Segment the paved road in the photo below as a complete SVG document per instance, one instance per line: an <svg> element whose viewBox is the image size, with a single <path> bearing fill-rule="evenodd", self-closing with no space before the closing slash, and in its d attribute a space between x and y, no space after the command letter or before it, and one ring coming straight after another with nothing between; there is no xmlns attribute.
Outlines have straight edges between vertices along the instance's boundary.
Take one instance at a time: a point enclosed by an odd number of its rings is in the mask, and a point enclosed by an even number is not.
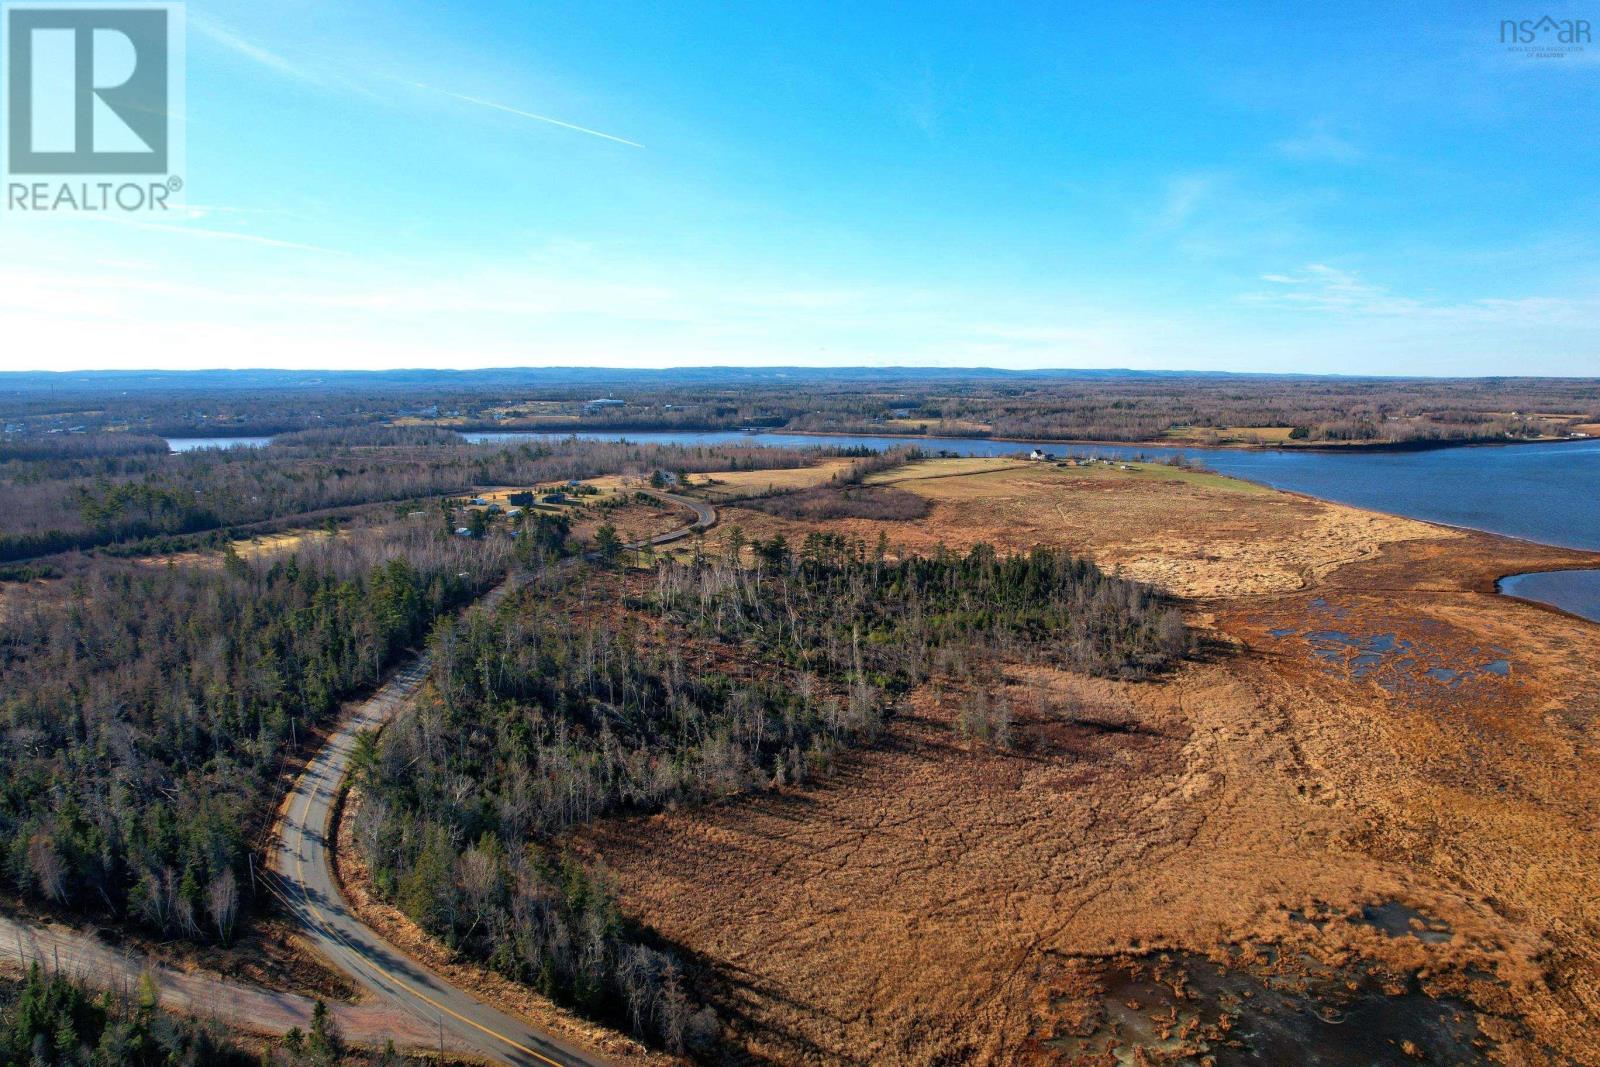
<svg viewBox="0 0 1600 1067"><path fill-rule="evenodd" d="M649 544L657 546L674 542L687 537L696 531L710 528L717 522L717 513L712 505L701 500L655 490L644 490L649 495L690 509L695 512L696 518L692 524L649 539Z"/></svg>
<svg viewBox="0 0 1600 1067"><path fill-rule="evenodd" d="M516 1065L590 1065L600 1060L487 1005L409 957L365 925L347 908L332 872L330 850L332 817L358 732L381 727L418 692L430 669L429 655L424 651L399 671L380 690L345 717L299 777L288 798L270 860L281 881L281 898L328 960L347 973L381 1003L400 1007L441 1032L446 1045ZM716 522L715 508L701 501L653 490L652 496L694 510L694 523L648 541L652 546L672 543ZM492 591L479 603L493 605L517 584L513 578Z"/></svg>

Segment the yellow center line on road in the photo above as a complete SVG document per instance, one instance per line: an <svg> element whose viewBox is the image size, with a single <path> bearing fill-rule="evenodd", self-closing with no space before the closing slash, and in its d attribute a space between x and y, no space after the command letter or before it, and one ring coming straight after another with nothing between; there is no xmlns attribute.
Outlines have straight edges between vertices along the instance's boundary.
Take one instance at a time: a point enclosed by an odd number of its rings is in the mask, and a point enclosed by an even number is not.
<svg viewBox="0 0 1600 1067"><path fill-rule="evenodd" d="M396 976L382 972L377 967L356 954L353 961L359 966L364 967L380 978L386 978L395 985L438 1010L552 1067L564 1067L559 1062L463 1015L440 1003ZM306 823L310 816L312 792L308 791L305 797L305 806L298 828L302 848L295 849L295 861L300 883L302 900L328 935L337 942L343 940L333 929L330 920L312 901L305 891L306 881L304 862L302 858Z"/></svg>

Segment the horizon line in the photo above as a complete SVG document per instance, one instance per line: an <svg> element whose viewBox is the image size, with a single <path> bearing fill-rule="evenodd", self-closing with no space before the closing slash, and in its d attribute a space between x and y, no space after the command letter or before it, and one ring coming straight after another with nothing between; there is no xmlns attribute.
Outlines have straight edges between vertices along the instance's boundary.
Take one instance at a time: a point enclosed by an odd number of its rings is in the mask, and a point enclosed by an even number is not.
<svg viewBox="0 0 1600 1067"><path fill-rule="evenodd" d="M60 370L44 368L0 369L0 380L31 376L64 377L74 375L107 376L154 375L171 376L269 374L298 375L374 375L397 374L473 375L503 373L551 373L566 372L656 375L695 371L794 372L928 372L944 374L970 373L1051 376L1078 374L1145 376L1191 376L1371 380L1499 381L1533 380L1600 381L1600 374L1469 374L1296 372L1207 369L1104 367L1054 367L1020 368L989 365L885 364L761 364L711 363L647 367L565 364L536 365L518 364L465 368L417 365L376 368L329 367L305 368L274 366L179 368L146 367L134 368L101 367Z"/></svg>

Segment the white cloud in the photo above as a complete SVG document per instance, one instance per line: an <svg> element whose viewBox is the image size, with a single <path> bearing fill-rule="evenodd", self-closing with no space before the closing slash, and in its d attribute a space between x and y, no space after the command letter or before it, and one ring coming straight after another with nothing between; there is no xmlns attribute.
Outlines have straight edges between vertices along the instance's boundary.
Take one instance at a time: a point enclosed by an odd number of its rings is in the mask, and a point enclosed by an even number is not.
<svg viewBox="0 0 1600 1067"><path fill-rule="evenodd" d="M1319 120L1307 125L1299 134L1279 142L1275 147L1280 154L1291 159L1313 162L1326 162L1349 164L1360 162L1365 156L1364 150L1351 138L1333 131L1325 121Z"/></svg>
<svg viewBox="0 0 1600 1067"><path fill-rule="evenodd" d="M1364 280L1357 272L1312 262L1294 273L1267 273L1259 276L1275 288L1241 294L1242 303L1353 317L1386 317L1436 323L1442 322L1511 325L1593 325L1600 310L1600 299L1544 296L1517 297L1487 297L1462 301L1431 300L1398 294L1381 285Z"/></svg>

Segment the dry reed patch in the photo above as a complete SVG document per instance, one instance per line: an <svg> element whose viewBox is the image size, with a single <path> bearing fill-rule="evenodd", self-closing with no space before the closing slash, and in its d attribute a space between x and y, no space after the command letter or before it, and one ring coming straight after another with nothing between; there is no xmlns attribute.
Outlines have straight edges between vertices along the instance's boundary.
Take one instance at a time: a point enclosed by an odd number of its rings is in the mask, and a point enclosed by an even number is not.
<svg viewBox="0 0 1600 1067"><path fill-rule="evenodd" d="M1339 663L1318 662L1300 635L1272 636L1297 616L1291 603L1279 602L1267 614L1239 612L1224 619L1224 627L1250 643L1269 672L1264 686L1287 712L1299 761L1293 772L1316 805L1351 813L1344 837L1351 846L1411 873L1449 883L1500 924L1492 957L1506 985L1499 1008L1529 1028L1523 1036L1506 1020L1489 1020L1489 1029L1535 1063L1570 1056L1575 1063L1600 1063L1592 1038L1600 1014L1600 847L1593 813L1600 810L1600 789L1591 770L1599 756L1600 699L1590 681L1600 673L1600 645L1591 624L1485 593L1370 593L1352 585L1318 592L1336 617L1325 628L1354 636L1392 635L1408 643L1396 663L1356 678Z"/></svg>
<svg viewBox="0 0 1600 1067"><path fill-rule="evenodd" d="M740 1035L754 1053L784 1062L1016 1062L1085 1010L1081 999L1037 993L1060 986L1071 959L1167 946L1214 946L1246 935L1324 943L1327 953L1390 949L1352 928L1323 935L1290 922L1289 912L1315 901L1366 902L1404 897L1450 918L1462 939L1425 957L1430 964L1489 963L1483 944L1503 941L1492 920L1462 903L1452 888L1372 859L1345 843L1346 814L1306 800L1291 772L1297 761L1281 708L1263 704L1254 685L1221 666L1200 664L1164 686L1121 686L1041 668L1012 668L1002 693L1016 708L1016 750L994 751L962 741L956 728L957 689L920 688L879 747L847 760L833 776L811 788L745 798L697 812L604 822L577 836L577 843L616 873L625 908L696 954L710 971L722 1017L744 1021Z"/></svg>
<svg viewBox="0 0 1600 1067"><path fill-rule="evenodd" d="M602 823L577 836L578 845L616 870L625 908L699 956L717 988L721 1009L754 1053L783 1062L1021 1062L1049 1055L1040 1043L1080 1025L1098 1002L1092 960L1171 947L1221 958L1235 945L1264 945L1339 965L1365 959L1471 999L1505 1062L1600 1062L1590 1036L1600 1021L1600 788L1594 781L1600 654L1594 625L1491 594L1494 576L1596 558L1272 493L1225 493L1203 484L1073 477L1037 469L907 482L937 497L933 515L913 523L826 522L820 527L873 541L880 527L899 545L1065 543L1133 573L1144 559L1171 569L1181 589L1201 590L1209 573L1224 596L1210 604L1217 642L1234 650L1153 685L1123 686L1013 665L998 692L1013 708L1015 750L998 753L962 740L957 725L961 686L917 690L878 748L849 757L836 775L809 788L735 800L705 810ZM1387 675L1354 673L1353 650L1328 663L1302 639L1311 628L1402 637L1418 647L1406 669L1432 689L1385 685ZM1367 908L1410 907L1451 931L1442 944L1374 928ZM731 508L724 527L799 540L809 527ZM1477 670L1455 686L1425 674L1451 662ZM1064 509L1055 523L1038 518L1057 503ZM1316 599L1343 615L1324 620Z"/></svg>

